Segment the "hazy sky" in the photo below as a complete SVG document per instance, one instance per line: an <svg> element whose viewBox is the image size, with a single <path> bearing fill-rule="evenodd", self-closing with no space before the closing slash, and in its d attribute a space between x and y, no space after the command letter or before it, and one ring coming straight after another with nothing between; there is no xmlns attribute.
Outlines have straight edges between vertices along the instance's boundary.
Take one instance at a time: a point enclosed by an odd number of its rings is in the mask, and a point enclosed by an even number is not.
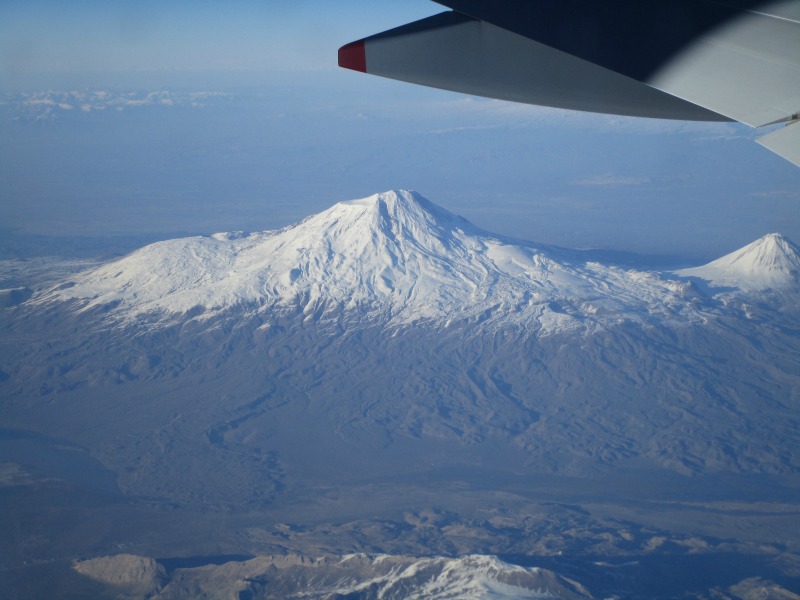
<svg viewBox="0 0 800 600"><path fill-rule="evenodd" d="M426 0L297 0L159 1L96 1L8 0L0 4L0 66L4 81L25 80L33 75L60 77L67 76L80 83L92 78L119 74L164 73L240 72L259 73L281 70L335 69L336 49L346 40L439 12L442 7Z"/></svg>
<svg viewBox="0 0 800 600"><path fill-rule="evenodd" d="M0 90L5 93L0 109L0 223L8 240L20 235L167 235L236 229L257 230L284 226L339 201L394 188L414 189L487 229L536 241L575 247L591 246L702 259L718 256L776 230L800 242L800 170L754 143L758 133L738 124L697 124L594 115L491 101L390 81L336 68L336 50L343 43L443 10L428 0L279 0L208 2L6 1L0 4Z"/></svg>

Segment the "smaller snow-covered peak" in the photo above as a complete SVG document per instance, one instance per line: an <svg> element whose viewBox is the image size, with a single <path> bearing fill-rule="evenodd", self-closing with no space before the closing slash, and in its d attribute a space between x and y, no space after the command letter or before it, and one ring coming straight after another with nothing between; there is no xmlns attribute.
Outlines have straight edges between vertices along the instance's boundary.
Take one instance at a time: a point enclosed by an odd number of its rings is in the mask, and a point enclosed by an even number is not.
<svg viewBox="0 0 800 600"><path fill-rule="evenodd" d="M700 267L678 271L679 275L705 279L716 285L737 287L743 289L757 290L770 289L780 289L800 283L800 249L791 241L777 233L771 233L742 248Z"/></svg>
<svg viewBox="0 0 800 600"><path fill-rule="evenodd" d="M797 271L800 266L800 251L790 240L777 233L771 233L735 252L721 258L717 262L728 265L744 273L767 272L790 272Z"/></svg>

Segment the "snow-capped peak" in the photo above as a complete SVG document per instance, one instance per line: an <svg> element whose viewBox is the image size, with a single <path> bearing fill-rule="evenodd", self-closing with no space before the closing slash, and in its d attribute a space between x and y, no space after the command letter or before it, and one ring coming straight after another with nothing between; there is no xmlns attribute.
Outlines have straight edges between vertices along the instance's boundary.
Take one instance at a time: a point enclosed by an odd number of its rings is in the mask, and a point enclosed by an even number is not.
<svg viewBox="0 0 800 600"><path fill-rule="evenodd" d="M800 282L800 250L794 243L777 233L771 233L742 248L700 267L678 271L680 276L698 277L720 286L731 286L743 289L782 289Z"/></svg>
<svg viewBox="0 0 800 600"><path fill-rule="evenodd" d="M413 255L442 256L457 251L464 234L478 235L484 233L465 220L435 205L417 193L401 190L377 194L363 199L341 202L285 231L295 243L300 243L307 254L316 254L317 262L333 254L339 257L340 265L355 259L363 262L357 270L387 267L405 267L405 261Z"/></svg>

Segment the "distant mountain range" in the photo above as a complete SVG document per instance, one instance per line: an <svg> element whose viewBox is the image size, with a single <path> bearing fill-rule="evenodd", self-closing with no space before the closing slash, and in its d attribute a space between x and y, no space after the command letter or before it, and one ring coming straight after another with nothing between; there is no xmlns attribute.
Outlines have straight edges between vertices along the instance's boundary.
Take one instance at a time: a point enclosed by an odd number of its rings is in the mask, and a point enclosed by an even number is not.
<svg viewBox="0 0 800 600"><path fill-rule="evenodd" d="M72 113L96 113L106 111L115 112L146 107L160 107L171 108L178 107L201 108L231 98L231 94L211 91L188 92L163 90L127 92L95 89L91 90L50 90L35 92L0 93L0 112L16 119L39 121L63 118Z"/></svg>

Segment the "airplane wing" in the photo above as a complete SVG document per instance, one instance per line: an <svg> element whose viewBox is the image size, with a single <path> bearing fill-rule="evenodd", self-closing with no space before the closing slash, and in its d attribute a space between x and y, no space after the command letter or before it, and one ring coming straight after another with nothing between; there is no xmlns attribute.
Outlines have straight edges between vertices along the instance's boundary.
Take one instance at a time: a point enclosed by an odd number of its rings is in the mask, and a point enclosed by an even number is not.
<svg viewBox="0 0 800 600"><path fill-rule="evenodd" d="M523 0L435 0L452 10L348 44L339 50L340 67L433 87L524 103L615 114L688 120L735 120L757 128L786 122L757 141L800 167L800 0Z"/></svg>

